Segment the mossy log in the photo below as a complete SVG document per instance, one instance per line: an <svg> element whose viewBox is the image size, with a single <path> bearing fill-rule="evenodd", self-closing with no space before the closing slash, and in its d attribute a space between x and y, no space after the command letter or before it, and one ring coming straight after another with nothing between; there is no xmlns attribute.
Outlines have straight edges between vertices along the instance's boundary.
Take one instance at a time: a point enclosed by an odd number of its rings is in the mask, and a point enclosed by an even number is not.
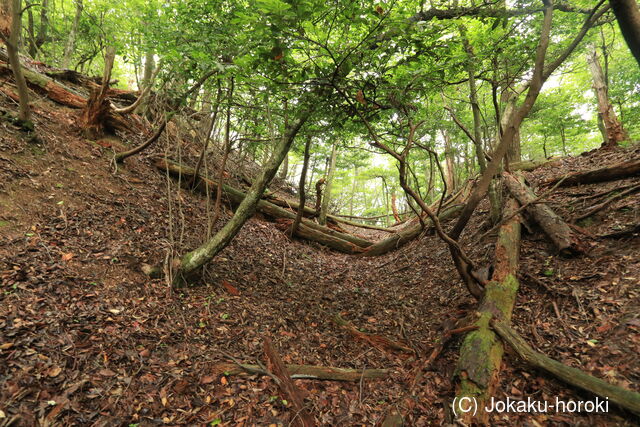
<svg viewBox="0 0 640 427"><path fill-rule="evenodd" d="M362 255L365 256L378 256L394 250L416 238L422 233L423 229L421 225L418 221L410 223L410 224L396 233L386 238L371 245ZM463 205L456 205L444 209L441 213L438 218L442 221L453 217L462 210ZM430 219L426 218L424 221L427 227L432 225Z"/></svg>
<svg viewBox="0 0 640 427"><path fill-rule="evenodd" d="M355 369L293 364L288 364L286 367L292 379L326 380L331 381L360 382L363 379L382 379L386 378L391 374L391 370L387 369ZM237 375L267 375L268 373L258 365L227 363L219 363L213 367L214 372L230 376Z"/></svg>
<svg viewBox="0 0 640 427"><path fill-rule="evenodd" d="M512 195L522 204L528 204L526 210L554 244L562 255L575 255L583 252L581 245L576 235L570 226L558 215L549 207L543 203L534 203L538 198L531 188L526 185L520 177L504 171L503 176L506 185Z"/></svg>
<svg viewBox="0 0 640 427"><path fill-rule="evenodd" d="M22 69L24 76L29 86L40 93L42 93L52 100L62 105L74 108L84 108L87 102L86 98L76 93L71 89L57 82L51 78L43 74L31 70L23 66ZM5 73L11 71L8 66L0 63L0 73Z"/></svg>
<svg viewBox="0 0 640 427"><path fill-rule="evenodd" d="M590 171L573 173L565 177L559 177L545 181L544 185L552 185L562 181L559 185L564 187L582 184L588 184L616 180L622 179L638 175L640 175L640 158L634 159Z"/></svg>
<svg viewBox="0 0 640 427"><path fill-rule="evenodd" d="M634 413L640 415L640 393L635 392L615 386L575 368L567 366L547 356L532 349L523 338L505 323L501 321L493 321L493 327L503 341L510 345L527 364L547 372L560 379L566 383L609 400L617 405Z"/></svg>
<svg viewBox="0 0 640 427"><path fill-rule="evenodd" d="M548 158L528 160L519 162L511 163L508 168L512 171L532 171L538 168L543 166L552 165L559 162L562 158L560 157Z"/></svg>
<svg viewBox="0 0 640 427"><path fill-rule="evenodd" d="M495 268L493 276L487 285L478 309L479 317L475 323L476 329L466 335L460 349L460 357L455 375L457 381L456 402L460 404L462 398L475 398L479 409L476 413L470 412L456 411L462 422L467 425L474 423L488 424L488 414L483 409L486 403L494 393L497 383L504 349L502 343L491 328L490 323L491 319L498 318L505 322L510 322L519 284L516 278L520 243L520 217L516 215L501 227L495 249ZM519 204L513 199L508 199L505 206L505 215L513 215Z"/></svg>
<svg viewBox="0 0 640 427"><path fill-rule="evenodd" d="M302 238L319 242L339 251L352 254L363 252L365 248L373 244L369 241L319 225L311 221L303 220L296 235ZM157 168L163 171L167 171L174 176L181 176L186 184L191 181L194 172L193 168L181 165L165 158L157 158L154 163ZM265 200L260 200L257 205L257 211L273 218L295 219L295 213L275 205ZM239 205L246 196L246 194L230 186L222 184L222 190L225 197L234 205ZM215 191L218 182L205 177L199 177L196 189L204 192L208 186L210 191Z"/></svg>

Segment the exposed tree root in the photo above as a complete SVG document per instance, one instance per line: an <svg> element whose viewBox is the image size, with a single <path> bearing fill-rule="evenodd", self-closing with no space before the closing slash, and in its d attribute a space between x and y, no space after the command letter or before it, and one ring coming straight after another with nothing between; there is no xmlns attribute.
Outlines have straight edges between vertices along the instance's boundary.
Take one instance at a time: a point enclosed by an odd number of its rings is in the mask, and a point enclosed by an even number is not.
<svg viewBox="0 0 640 427"><path fill-rule="evenodd" d="M611 401L619 406L636 414L640 414L640 393L631 391L615 386L575 368L567 366L532 349L525 340L504 322L500 321L495 321L491 324L502 340L509 344L525 362L536 368L543 370L569 384Z"/></svg>

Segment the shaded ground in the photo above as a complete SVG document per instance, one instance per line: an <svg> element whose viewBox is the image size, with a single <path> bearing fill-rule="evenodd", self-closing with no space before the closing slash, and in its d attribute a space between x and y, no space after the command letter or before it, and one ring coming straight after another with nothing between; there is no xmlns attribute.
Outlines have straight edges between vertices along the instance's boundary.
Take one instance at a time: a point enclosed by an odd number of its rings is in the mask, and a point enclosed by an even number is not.
<svg viewBox="0 0 640 427"><path fill-rule="evenodd" d="M77 112L40 101L35 115L42 143L30 143L6 122L0 122L0 385L0 425L60 424L65 425L202 425L220 420L223 425L288 425L294 413L269 377L225 377L213 367L229 355L246 362L263 361L263 337L270 336L286 362L358 368L388 367L396 372L389 380L348 383L297 381L307 393L311 411L320 425L378 425L390 410L401 410L409 425L441 424L451 419L446 408L455 393L451 381L459 344L453 343L427 370L411 395L408 391L420 362L402 355L386 354L354 339L330 320L338 312L360 329L404 341L423 358L439 340L443 332L476 306L458 279L445 246L431 233L395 252L374 259L349 256L290 239L276 225L256 216L207 270L200 286L173 292L163 280L150 280L139 271L141 262L159 262L170 254L194 247L206 236L210 214L205 198L179 191L175 183L153 170L144 157L130 159L113 175L110 166L112 148L123 144L119 140L86 141L75 128ZM563 362L630 389L639 390L640 353L640 241L637 234L623 239L598 239L583 235L590 254L576 259L558 258L544 236L534 230L522 244L522 284L513 320L516 328L534 347ZM541 400L590 398L522 365L508 352L497 398L533 396ZM494 424L632 425L639 420L612 407L608 415L551 414L495 416ZM582 225L590 235L601 235L639 222L639 194L621 200ZM631 180L557 190L549 200L566 219L598 202L580 197L635 181ZM640 155L637 149L599 152L530 174L530 181ZM491 262L494 237L476 240L489 208L480 206L463 241L479 264ZM221 283L229 282L241 295L233 296ZM213 232L229 217L227 210Z"/></svg>

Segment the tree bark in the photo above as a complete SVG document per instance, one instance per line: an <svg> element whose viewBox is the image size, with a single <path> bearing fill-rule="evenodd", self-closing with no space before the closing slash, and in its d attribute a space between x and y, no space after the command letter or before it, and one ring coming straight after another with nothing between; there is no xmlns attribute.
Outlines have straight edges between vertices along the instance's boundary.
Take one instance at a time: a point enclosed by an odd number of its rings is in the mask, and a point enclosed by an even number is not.
<svg viewBox="0 0 640 427"><path fill-rule="evenodd" d="M598 58L596 47L592 43L587 54L587 60L593 81L593 88L596 94L597 98L599 116L603 122L605 138L603 144L605 147L615 147L621 142L627 140L628 136L621 123L618 119L609 98L608 91L608 86Z"/></svg>
<svg viewBox="0 0 640 427"><path fill-rule="evenodd" d="M302 219L304 214L304 209L306 201L306 194L305 190L306 180L307 171L310 157L310 148L312 140L312 136L308 135L305 145L303 162L301 174L299 182L299 200L298 211L291 227L291 236L295 235Z"/></svg>
<svg viewBox="0 0 640 427"><path fill-rule="evenodd" d="M337 145L338 144L334 143L332 149L330 162L328 171L326 179L326 183L322 200L321 208L318 220L319 224L326 225L327 220L327 216L331 199L331 189L332 189L335 172L337 156Z"/></svg>
<svg viewBox="0 0 640 427"><path fill-rule="evenodd" d="M553 178L544 182L544 185L550 185L555 184L562 179L562 182L558 185L562 187L584 184L589 184L622 179L638 175L640 175L640 159L633 159L628 161L623 162L609 166L585 172L576 172L564 177Z"/></svg>
<svg viewBox="0 0 640 427"><path fill-rule="evenodd" d="M422 225L418 222L410 225L402 230L392 235L387 238L377 242L370 246L362 255L365 256L378 256L396 249L411 241L420 235L423 231ZM442 221L453 217L462 211L462 205L457 205L443 210L438 217ZM430 219L425 219L425 226L429 226L432 225Z"/></svg>
<svg viewBox="0 0 640 427"><path fill-rule="evenodd" d="M610 4L618 22L622 34L629 48L639 65L640 67L640 9L636 0L610 0Z"/></svg>
<svg viewBox="0 0 640 427"><path fill-rule="evenodd" d="M580 242L573 231L566 222L544 203L534 203L538 198L531 188L526 185L522 179L505 171L502 175L506 185L512 195L522 204L529 204L526 210L532 217L554 244L560 253L564 255L572 255L579 254L583 252Z"/></svg>
<svg viewBox="0 0 640 427"><path fill-rule="evenodd" d="M455 190L455 163L454 154L449 135L443 128L441 131L445 144L445 150L444 154L445 158L445 184L447 188L446 195L453 193Z"/></svg>
<svg viewBox="0 0 640 427"><path fill-rule="evenodd" d="M105 53L105 60L104 69L101 86L92 92L83 111L82 120L84 130L89 137L95 138L101 136L104 132L106 123L111 110L111 106L107 97L116 51L114 46L107 46Z"/></svg>
<svg viewBox="0 0 640 427"><path fill-rule="evenodd" d="M10 0L10 18L11 20L10 33L8 37L0 30L0 37L5 42L8 57L18 91L19 101L19 111L18 118L23 128L33 129L33 124L31 120L31 109L29 103L29 97L28 90L19 55L19 50L21 30L22 27L21 22L22 11L21 0Z"/></svg>
<svg viewBox="0 0 640 427"><path fill-rule="evenodd" d="M471 425L475 423L489 425L489 414L484 411L486 402L493 396L498 382L501 362L504 351L503 345L489 325L492 318L497 318L508 324L510 322L518 288L517 271L520 243L520 217L516 215L501 226L495 250L495 268L493 276L487 285L478 310L479 317L475 324L477 329L467 334L461 346L460 355L455 376L458 381L456 396L456 402L466 402L460 398L475 398L479 409L477 412L466 412L456 411L465 425ZM512 215L518 208L518 203L511 198L506 201L504 215Z"/></svg>

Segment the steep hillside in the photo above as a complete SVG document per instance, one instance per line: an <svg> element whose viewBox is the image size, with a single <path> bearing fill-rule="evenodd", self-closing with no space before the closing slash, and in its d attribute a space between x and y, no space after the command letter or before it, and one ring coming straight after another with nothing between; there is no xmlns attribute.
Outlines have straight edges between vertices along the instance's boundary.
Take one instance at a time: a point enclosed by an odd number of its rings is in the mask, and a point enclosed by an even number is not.
<svg viewBox="0 0 640 427"><path fill-rule="evenodd" d="M218 223L211 225L211 200L186 190L153 167L150 157L167 151L175 159L177 138L183 138L182 161L193 165L196 142L171 132L154 151L131 158L114 170L112 152L136 143L150 130L139 118L140 134L122 134L94 141L84 138L77 124L79 112L41 97L34 102L36 139L4 120L0 121L0 277L2 281L0 320L0 425L287 425L295 415L290 402L280 399L277 384L267 376L225 376L220 364L264 362L263 339L270 337L286 363L353 368L390 368L389 378L346 382L297 380L318 425L380 425L388 412L399 411L409 426L452 422L449 405L455 393L451 380L458 354L458 340L448 341L441 355L425 366L424 361L443 338L443 333L473 314L476 304L460 282L445 245L431 231L400 249L377 258L342 254L292 238L275 223L257 214L206 270L198 286L174 290L162 279L150 279L142 272L143 264L156 264L195 247L224 224L232 213L227 205ZM617 200L590 218L577 222L587 255L569 258L559 256L533 224L523 240L520 270L521 285L513 320L514 327L538 350L556 359L631 390L640 391L640 243L637 226L640 215L640 192ZM522 364L514 353L507 353L496 398L589 399L586 395ZM546 200L566 219L578 216L620 187L640 184L639 177L554 190ZM580 424L585 425L633 425L638 418L611 405L607 414L494 414L492 422L504 425ZM530 183L640 156L640 149L636 146L566 159L528 173ZM461 242L480 265L492 263L495 232L477 240L485 230L488 207L483 205L475 214ZM349 332L334 321L338 314L359 329L376 335L371 341ZM16 107L11 99L0 95L0 109L12 114ZM409 351L392 351L381 336L400 343ZM366 232L368 239L383 238L384 232ZM632 227L637 231L621 235L614 234Z"/></svg>

